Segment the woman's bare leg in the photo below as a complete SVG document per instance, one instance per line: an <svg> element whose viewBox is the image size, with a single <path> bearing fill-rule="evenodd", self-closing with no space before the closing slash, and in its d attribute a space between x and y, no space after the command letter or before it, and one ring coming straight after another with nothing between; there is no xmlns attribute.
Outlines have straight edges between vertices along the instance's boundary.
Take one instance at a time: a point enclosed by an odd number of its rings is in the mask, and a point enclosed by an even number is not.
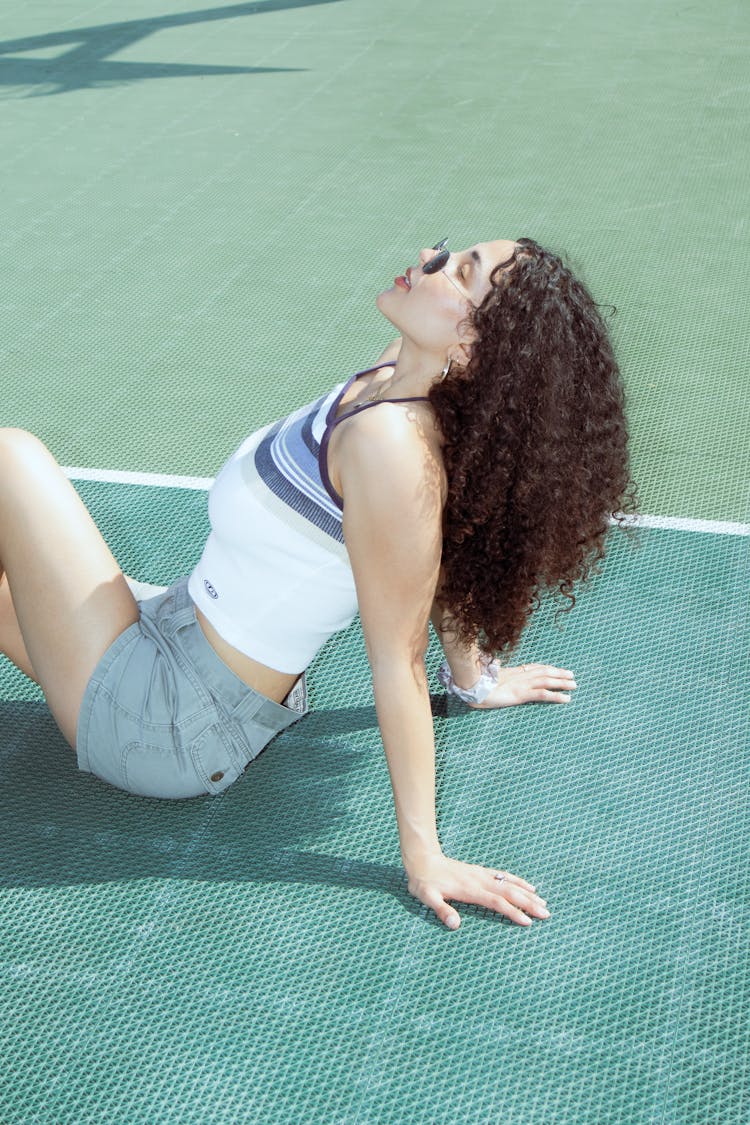
<svg viewBox="0 0 750 1125"><path fill-rule="evenodd" d="M0 568L0 652L6 656L33 681L38 682L36 675L27 652L16 614L9 585L7 578ZM142 582L126 575L126 581L136 600L153 596L167 587Z"/></svg>
<svg viewBox="0 0 750 1125"><path fill-rule="evenodd" d="M74 748L79 710L89 678L104 652L123 631L139 619L138 606L121 571L78 494L45 446L34 436L22 430L0 428L0 572L5 571L24 651L15 653L27 661L67 742ZM12 624L4 638L12 640Z"/></svg>
<svg viewBox="0 0 750 1125"><path fill-rule="evenodd" d="M5 655L23 672L31 679L36 681L36 676L27 652L14 607L7 576L3 575L0 579L0 651Z"/></svg>

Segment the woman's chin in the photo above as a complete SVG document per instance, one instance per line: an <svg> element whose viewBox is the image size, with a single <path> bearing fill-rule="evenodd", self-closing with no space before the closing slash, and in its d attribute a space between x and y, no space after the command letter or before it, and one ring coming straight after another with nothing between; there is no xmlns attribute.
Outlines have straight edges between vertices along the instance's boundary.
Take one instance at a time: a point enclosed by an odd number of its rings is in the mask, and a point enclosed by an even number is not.
<svg viewBox="0 0 750 1125"><path fill-rule="evenodd" d="M398 295L395 286L385 290L378 294L375 304L378 309L396 328L400 328L395 317L398 317Z"/></svg>

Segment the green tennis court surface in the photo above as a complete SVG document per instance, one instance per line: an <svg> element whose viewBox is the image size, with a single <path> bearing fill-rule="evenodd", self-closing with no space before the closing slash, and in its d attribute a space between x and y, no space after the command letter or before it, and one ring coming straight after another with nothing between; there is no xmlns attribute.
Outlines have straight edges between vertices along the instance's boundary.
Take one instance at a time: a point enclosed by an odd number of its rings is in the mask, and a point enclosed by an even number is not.
<svg viewBox="0 0 750 1125"><path fill-rule="evenodd" d="M737 0L706 5L594 4L334 0L188 5L70 1L6 7L0 27L3 423L32 429L72 471L163 474L159 485L75 480L126 573L163 585L192 568L207 532L206 490L176 487L172 477L212 477L245 434L373 361L390 335L373 299L428 244L528 235L568 252L599 300L618 306L613 328L627 387L642 511L677 522L643 530L637 550L614 532L607 564L559 629L547 605L532 622L518 656L573 668L580 686L571 705L474 714L445 699L435 680L437 645L428 653L437 736L438 830L448 855L521 873L547 897L553 918L523 930L482 909L459 905L463 926L453 935L407 892L359 624L329 643L311 668L312 715L275 740L223 796L170 804L129 796L79 772L37 689L3 659L0 669L0 965L0 1121L2 1125L312 1123L331 1125L437 1125L449 1122L743 1124L750 1119L748 788L750 738L748 368L748 7Z"/></svg>

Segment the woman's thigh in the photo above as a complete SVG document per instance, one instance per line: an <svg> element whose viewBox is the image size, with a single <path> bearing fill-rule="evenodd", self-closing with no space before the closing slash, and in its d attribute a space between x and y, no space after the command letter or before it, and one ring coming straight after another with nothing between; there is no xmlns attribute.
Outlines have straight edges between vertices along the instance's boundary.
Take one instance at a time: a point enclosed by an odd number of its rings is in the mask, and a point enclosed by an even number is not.
<svg viewBox="0 0 750 1125"><path fill-rule="evenodd" d="M51 711L68 742L75 747L78 716L85 689L96 666L113 641L139 619L139 608L117 563L78 494L46 447L33 435L18 429L0 429L0 566L6 572L14 606L28 656Z"/></svg>

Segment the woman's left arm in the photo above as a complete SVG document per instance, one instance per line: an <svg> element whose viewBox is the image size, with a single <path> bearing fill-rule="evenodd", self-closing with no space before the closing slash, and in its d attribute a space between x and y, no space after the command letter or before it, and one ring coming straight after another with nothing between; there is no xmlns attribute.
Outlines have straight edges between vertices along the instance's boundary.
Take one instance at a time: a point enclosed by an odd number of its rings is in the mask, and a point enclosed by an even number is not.
<svg viewBox="0 0 750 1125"><path fill-rule="evenodd" d="M496 668L497 684L480 704L466 704L475 709L491 709L533 702L567 703L572 699L569 692L576 689L577 685L571 671L544 664L531 663L511 668ZM451 627L451 614L436 600L432 606L431 620L442 646L449 667L452 680L457 687L469 692L485 671L482 661L479 646L475 644L468 648L458 643Z"/></svg>
<svg viewBox="0 0 750 1125"><path fill-rule="evenodd" d="M428 635L428 621L439 568L441 544L441 511L440 474L435 458L402 407L385 403L348 421L339 438L337 458L344 501L343 532L355 579L360 617L372 674L376 710L391 778L404 866L440 850L435 817L434 733L424 661Z"/></svg>
<svg viewBox="0 0 750 1125"><path fill-rule="evenodd" d="M344 500L344 535L354 574L362 626L372 672L376 711L391 779L403 863L407 873L409 893L434 910L444 924L455 929L461 921L450 900L479 905L501 913L520 925L530 925L533 918L549 918L549 911L531 884L508 872L463 862L443 854L437 831L434 733L424 661L430 612L440 566L442 498L441 465L402 407L383 403L378 410L366 411L349 421L339 440L337 457Z"/></svg>

